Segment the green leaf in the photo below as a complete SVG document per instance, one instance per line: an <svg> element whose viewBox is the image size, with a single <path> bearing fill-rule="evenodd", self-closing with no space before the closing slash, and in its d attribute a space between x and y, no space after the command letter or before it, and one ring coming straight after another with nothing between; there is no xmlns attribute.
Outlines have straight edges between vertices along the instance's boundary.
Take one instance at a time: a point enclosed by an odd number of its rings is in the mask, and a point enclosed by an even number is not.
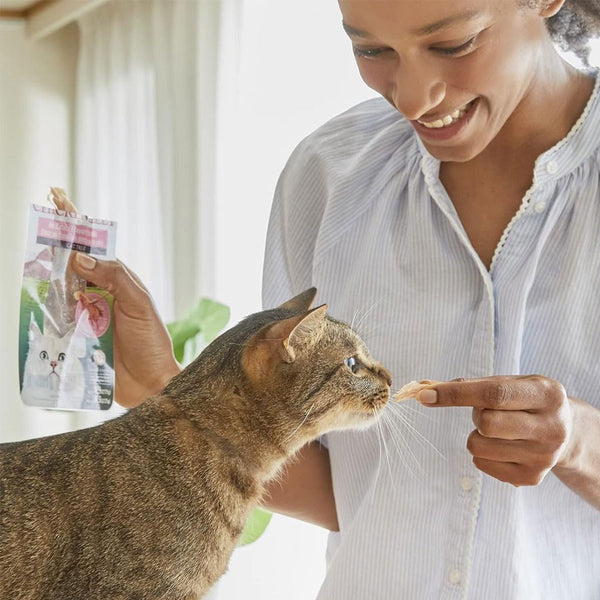
<svg viewBox="0 0 600 600"><path fill-rule="evenodd" d="M237 546L243 546L253 542L260 537L266 528L270 521L273 514L261 508L255 508L252 512L246 524L239 542Z"/></svg>
<svg viewBox="0 0 600 600"><path fill-rule="evenodd" d="M185 344L188 340L193 338L200 333L200 328L186 318L167 324L167 328L171 338L176 360L181 363L183 359Z"/></svg>
<svg viewBox="0 0 600 600"><path fill-rule="evenodd" d="M230 314L229 308L218 302L202 297L184 318L166 325L172 341L175 357L178 362L183 363L185 355L186 343L191 342L196 342L195 346L199 345L197 338L201 337L204 344L210 343L224 328L229 320Z"/></svg>
<svg viewBox="0 0 600 600"><path fill-rule="evenodd" d="M203 334L204 340L207 344L214 340L220 332L224 329L228 322L230 317L230 311L228 307L218 302L203 297L190 312L188 316L194 323L197 323Z"/></svg>

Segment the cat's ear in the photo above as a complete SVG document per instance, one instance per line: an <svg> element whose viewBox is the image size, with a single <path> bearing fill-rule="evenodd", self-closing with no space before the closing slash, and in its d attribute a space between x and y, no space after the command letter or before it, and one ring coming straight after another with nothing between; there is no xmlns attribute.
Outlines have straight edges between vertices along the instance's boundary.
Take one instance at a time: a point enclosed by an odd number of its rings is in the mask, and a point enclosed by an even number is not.
<svg viewBox="0 0 600 600"><path fill-rule="evenodd" d="M30 342L34 341L33 340L42 336L42 333L35 319L31 313L30 325L28 337Z"/></svg>
<svg viewBox="0 0 600 600"><path fill-rule="evenodd" d="M291 363L295 360L298 349L302 347L309 347L315 343L321 335L325 325L327 305L323 305L309 311L281 320L268 324L257 333L249 343L242 357L242 364L245 371L253 380L262 380L281 362Z"/></svg>
<svg viewBox="0 0 600 600"><path fill-rule="evenodd" d="M320 337L324 327L326 318L327 305L322 305L300 316L300 317L294 325L293 322L294 318L279 322L286 324L283 331L284 335L288 326L287 321L292 321L293 326L284 338L283 343L285 350L283 358L286 362L293 362L295 359L295 349L301 346L312 346ZM273 327L277 327L276 323Z"/></svg>
<svg viewBox="0 0 600 600"><path fill-rule="evenodd" d="M86 354L86 338L81 334L76 326L74 326L63 336L62 340L68 343L68 352L69 354L78 358L83 358Z"/></svg>
<svg viewBox="0 0 600 600"><path fill-rule="evenodd" d="M296 312L307 311L311 308L317 294L317 290L315 287L311 287L279 306L278 308L288 310L292 310Z"/></svg>

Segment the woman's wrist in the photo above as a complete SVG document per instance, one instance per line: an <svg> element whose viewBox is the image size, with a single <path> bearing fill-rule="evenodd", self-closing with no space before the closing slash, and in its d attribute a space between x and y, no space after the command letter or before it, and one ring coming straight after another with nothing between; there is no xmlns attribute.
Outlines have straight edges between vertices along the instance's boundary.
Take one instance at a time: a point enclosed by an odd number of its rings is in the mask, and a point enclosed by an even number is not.
<svg viewBox="0 0 600 600"><path fill-rule="evenodd" d="M600 510L600 411L591 405L577 398L570 398L573 415L572 433L563 455L553 469L554 474L566 485L594 506Z"/></svg>

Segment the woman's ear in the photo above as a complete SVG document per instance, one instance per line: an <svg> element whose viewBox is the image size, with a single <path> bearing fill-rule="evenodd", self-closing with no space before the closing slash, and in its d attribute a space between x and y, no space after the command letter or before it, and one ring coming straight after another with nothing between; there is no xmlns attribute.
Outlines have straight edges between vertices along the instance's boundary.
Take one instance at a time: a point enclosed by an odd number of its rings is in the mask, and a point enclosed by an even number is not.
<svg viewBox="0 0 600 600"><path fill-rule="evenodd" d="M544 18L548 18L552 17L558 13L564 4L566 0L544 0L540 3L539 12L540 16Z"/></svg>

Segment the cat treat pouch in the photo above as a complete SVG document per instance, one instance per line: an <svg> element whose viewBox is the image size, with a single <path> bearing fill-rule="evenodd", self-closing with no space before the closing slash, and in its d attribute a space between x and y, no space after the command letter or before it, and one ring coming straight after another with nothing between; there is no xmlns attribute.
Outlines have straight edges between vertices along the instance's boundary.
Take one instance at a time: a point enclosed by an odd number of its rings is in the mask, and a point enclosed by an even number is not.
<svg viewBox="0 0 600 600"><path fill-rule="evenodd" d="M83 252L105 260L113 260L115 251L116 223L36 205L31 205L29 213L28 234L21 295L19 337L19 361L21 397L25 404L36 407L78 410L82 409L105 410L111 406L114 386L112 320L112 296L82 279L70 267L69 260L73 251Z"/></svg>

